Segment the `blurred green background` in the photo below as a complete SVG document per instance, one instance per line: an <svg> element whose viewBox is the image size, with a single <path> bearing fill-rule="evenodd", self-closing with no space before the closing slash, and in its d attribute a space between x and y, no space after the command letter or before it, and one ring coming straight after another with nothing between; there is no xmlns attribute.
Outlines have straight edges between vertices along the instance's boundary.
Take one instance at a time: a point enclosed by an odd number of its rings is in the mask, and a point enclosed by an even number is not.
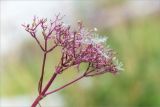
<svg viewBox="0 0 160 107"><path fill-rule="evenodd" d="M123 62L125 70L121 72L117 75L107 74L91 78L86 78L82 80L71 86L70 86L59 92L59 94L63 99L63 103L65 103L60 106L69 107L122 107L126 106L133 107L160 107L160 38L160 2L157 0L146 1L144 0L137 0L137 5L135 0L119 0L107 1L103 0L97 1L71 1L73 7L74 13L68 13L70 18L71 14L75 16L71 22L66 20L72 24L76 24L76 20L81 19L87 27L92 28L97 27L99 35L104 35L109 36L108 43L117 53L119 59ZM18 48L10 49L9 53L1 54L1 67L0 96L1 100L4 98L9 98L15 96L24 95L36 97L37 93L37 84L39 79L40 73L40 69L42 61L42 53L35 42L27 33L23 33L23 35L17 35L25 38L21 44ZM54 67L58 61L59 53L59 49L57 49L47 57L47 61L45 82L54 71ZM52 88L60 86L75 77L78 73L74 73L74 68L67 71L58 78ZM18 31L25 32L21 27ZM66 4L71 2L62 2ZM6 35L1 34L1 38L2 37ZM31 38L27 40L25 37ZM14 39L15 44L17 39ZM61 6L58 8L62 8ZM67 18L67 12L66 15Z"/></svg>

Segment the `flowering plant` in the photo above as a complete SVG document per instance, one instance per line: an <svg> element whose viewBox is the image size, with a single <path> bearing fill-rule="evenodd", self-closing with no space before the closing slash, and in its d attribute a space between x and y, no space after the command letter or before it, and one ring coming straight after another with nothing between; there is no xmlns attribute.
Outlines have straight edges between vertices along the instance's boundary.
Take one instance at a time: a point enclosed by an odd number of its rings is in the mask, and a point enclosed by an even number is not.
<svg viewBox="0 0 160 107"><path fill-rule="evenodd" d="M91 30L86 29L80 21L77 23L78 27L77 30L71 30L71 26L66 26L62 20L64 16L56 15L56 16L54 20L50 20L50 22L47 22L47 19L41 18L43 19L39 19L36 17L34 17L32 24L22 25L25 29L35 40L37 42L43 53L43 61L42 65L41 76L39 80L38 90L39 94L38 96L33 103L31 107L36 107L36 106L39 102L41 100L48 95L58 91L68 86L85 77L90 77L100 75L109 72L114 74L121 70L122 70L122 63L117 60L114 53L112 49L108 47L105 47L105 43L107 39L108 38L102 37L98 37L100 36L96 33L97 29L95 28ZM81 63L86 63L87 65L86 70L78 77L72 81L52 91L48 92L48 90L51 85L56 77L62 73L67 69L73 66L76 66L78 71L79 71L79 67ZM43 87L43 81L45 70L45 66L47 54L53 51L56 47L61 47L61 57L60 61L56 67L55 66L55 71L49 80L47 84ZM37 30L41 30L42 35L44 40L44 46L37 37ZM49 41L53 41L53 43L52 47L49 47L48 44Z"/></svg>

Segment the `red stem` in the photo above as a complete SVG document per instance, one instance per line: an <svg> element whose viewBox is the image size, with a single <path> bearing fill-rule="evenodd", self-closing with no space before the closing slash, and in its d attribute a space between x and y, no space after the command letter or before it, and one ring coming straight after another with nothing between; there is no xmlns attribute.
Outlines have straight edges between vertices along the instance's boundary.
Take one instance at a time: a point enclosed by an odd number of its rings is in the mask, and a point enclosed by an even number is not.
<svg viewBox="0 0 160 107"><path fill-rule="evenodd" d="M40 76L39 84L38 88L39 94L41 93L43 80L44 72L45 65L47 53L44 53L42 66L41 77Z"/></svg>
<svg viewBox="0 0 160 107"><path fill-rule="evenodd" d="M47 39L45 39L45 47L43 59L42 67L41 76L39 81L39 85L38 87L39 95L41 93L43 81L44 73L45 65L47 54Z"/></svg>
<svg viewBox="0 0 160 107"><path fill-rule="evenodd" d="M66 84L52 91L45 94L44 97L48 95L58 91L66 87L79 80L84 77L85 77L85 75L81 75L81 76Z"/></svg>
<svg viewBox="0 0 160 107"><path fill-rule="evenodd" d="M45 51L45 50L38 39L36 38L38 37L34 37L36 41L42 50Z"/></svg>
<svg viewBox="0 0 160 107"><path fill-rule="evenodd" d="M57 75L57 73L54 73L52 77L47 84L41 94L44 96L45 93L48 89L56 77Z"/></svg>
<svg viewBox="0 0 160 107"><path fill-rule="evenodd" d="M57 75L55 72L53 75L43 90L33 103L31 106L32 107L36 107L36 106L39 102L42 98L43 99L44 96L46 92L49 88L52 83L56 77Z"/></svg>
<svg viewBox="0 0 160 107"><path fill-rule="evenodd" d="M36 99L31 106L32 107L36 107L36 106L43 97L40 95L36 98Z"/></svg>
<svg viewBox="0 0 160 107"><path fill-rule="evenodd" d="M91 63L89 63L87 68L85 72L82 74L84 75L82 75L77 78L62 86L52 91L45 94L44 97L48 95L58 91L66 87L79 80L83 78L83 77L87 77L88 74L93 71L94 70L92 70L88 72L87 71L89 70L90 66Z"/></svg>
<svg viewBox="0 0 160 107"><path fill-rule="evenodd" d="M57 47L57 44L55 45L49 49L48 48L47 53L52 51L53 49Z"/></svg>

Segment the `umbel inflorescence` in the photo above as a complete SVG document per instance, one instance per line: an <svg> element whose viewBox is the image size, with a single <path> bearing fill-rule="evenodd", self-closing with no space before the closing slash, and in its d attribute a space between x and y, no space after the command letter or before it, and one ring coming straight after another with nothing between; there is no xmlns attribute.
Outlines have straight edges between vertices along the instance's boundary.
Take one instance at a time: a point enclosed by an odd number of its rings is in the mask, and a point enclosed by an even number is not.
<svg viewBox="0 0 160 107"><path fill-rule="evenodd" d="M39 102L42 99L46 96L50 94L60 90L84 77L89 77L103 74L109 72L114 74L121 70L123 70L122 67L122 63L117 60L115 54L112 49L107 46L106 45L107 38L105 37L101 37L97 34L97 30L96 28L89 30L84 27L81 21L78 21L77 25L77 29L72 30L71 26L66 26L63 21L62 22L63 16L58 15L57 14L54 20L46 21L48 20L43 18L41 19L36 18L38 17L34 17L32 24L22 25L25 29L36 41L43 52L44 54L42 66L41 75L39 82L38 88L39 90L39 94L38 96L32 105L32 107L35 107ZM79 72L79 67L81 63L86 63L87 65L86 69L87 70L83 71L82 75L70 82L52 91L48 92L48 90L50 86L53 82L57 75L61 74L62 73L67 69L75 66ZM48 53L49 53L55 49L57 47L61 47L61 57L60 61L56 67L54 72L52 76L46 85L43 88L43 79L45 72L44 68L45 68L46 57ZM45 43L41 43L37 36L42 34ZM48 44L49 40L53 42L53 46L49 47ZM41 30L41 34L37 34L37 30Z"/></svg>

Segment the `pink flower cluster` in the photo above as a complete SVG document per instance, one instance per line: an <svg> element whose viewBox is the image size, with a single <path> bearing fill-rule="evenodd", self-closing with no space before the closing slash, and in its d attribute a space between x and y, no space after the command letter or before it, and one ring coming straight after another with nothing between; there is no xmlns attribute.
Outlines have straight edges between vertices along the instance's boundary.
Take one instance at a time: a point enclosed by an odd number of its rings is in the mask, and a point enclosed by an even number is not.
<svg viewBox="0 0 160 107"><path fill-rule="evenodd" d="M71 26L66 26L62 21L63 16L62 18L58 15L57 15L55 20L50 22L48 26L47 19L43 19L39 20L35 17L32 24L32 26L26 25L28 26L23 25L30 34L34 37L35 37L35 33L38 26L40 26L42 30L42 33L45 39L48 40L52 39L53 40L55 45L53 47L59 46L62 48L61 52L62 54L61 59L59 63L56 67L56 73L61 73L65 70L72 66L77 66L78 68L81 63L88 63L88 66L86 71L85 72L85 76L92 76L102 74L108 72L115 73L122 69L122 64L118 62L118 61L115 56L113 50L108 47L106 49L105 45L107 38L103 37L101 37L96 33L97 29L96 28L91 30L86 29L80 21L78 22L78 26L77 30L71 30ZM50 51L54 48L52 48L47 51ZM40 47L44 50L45 50L42 46Z"/></svg>
<svg viewBox="0 0 160 107"><path fill-rule="evenodd" d="M72 30L70 26L67 26L63 23L62 18L64 18L59 16L61 15L57 15L54 21L50 20L48 23L47 19L39 19L35 17L34 18L32 24L22 25L25 29L36 41L39 46L43 52L43 60L42 64L41 75L39 81L38 88L39 94L33 103L31 107L36 107L36 106L40 101L41 100L48 95L58 91L70 85L83 78L84 77L94 76L102 74L109 72L114 74L121 70L123 70L122 67L122 63L117 60L114 53L112 49L105 45L107 38L103 37L101 37L96 33L97 29L95 28L90 30L86 29L80 21L78 22L78 26L77 30ZM70 82L56 89L49 92L48 91L49 88L54 81L58 74L59 74L63 72L67 69L73 66L77 66L77 70L79 71L79 67L81 63L86 63L87 65L86 69L82 74L82 75ZM46 58L46 56L56 48L56 47L60 47L61 49L61 57L60 61L57 66L56 65L55 71L45 86L43 88L43 80L45 72ZM44 37L42 38L44 43L39 39L37 35L41 35ZM52 41L52 46L49 46L49 41ZM36 32L39 31L41 32Z"/></svg>

